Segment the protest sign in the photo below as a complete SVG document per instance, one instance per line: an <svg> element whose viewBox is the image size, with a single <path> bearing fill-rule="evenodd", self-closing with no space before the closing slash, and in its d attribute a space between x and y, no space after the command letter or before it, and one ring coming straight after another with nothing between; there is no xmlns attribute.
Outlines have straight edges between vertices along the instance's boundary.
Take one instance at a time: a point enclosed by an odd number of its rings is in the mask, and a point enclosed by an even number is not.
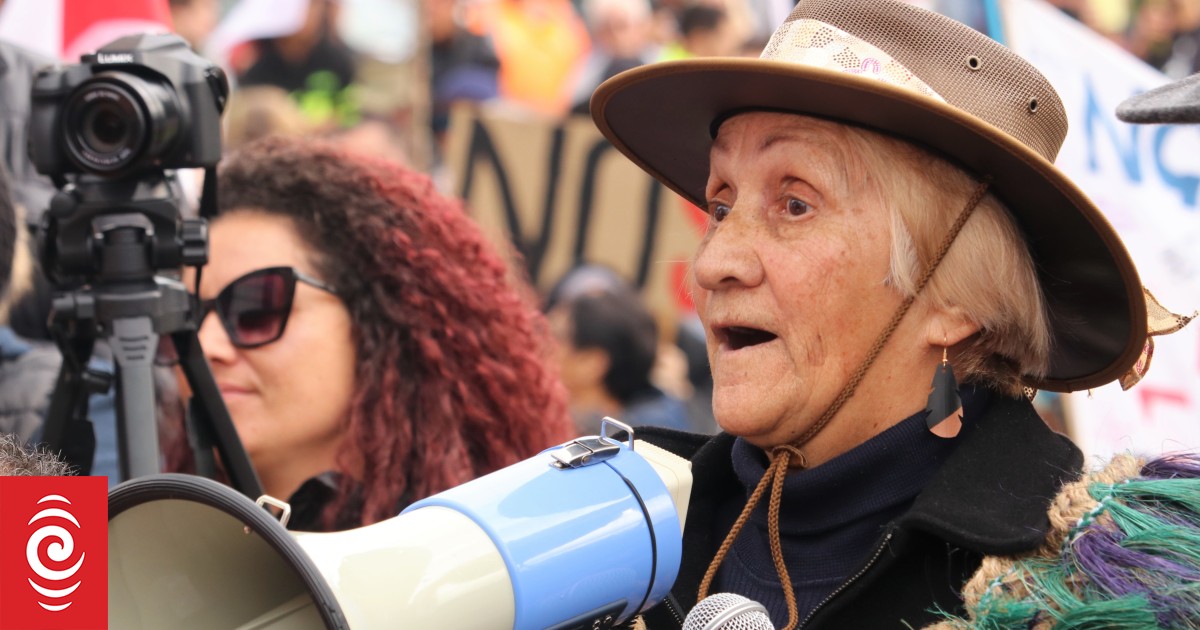
<svg viewBox="0 0 1200 630"><path fill-rule="evenodd" d="M1166 83L1168 79L1108 40L1040 0L1006 0L1002 3L1006 43L1042 71L1057 89L1066 108L1071 127L1057 163L1102 210L1125 242L1146 286L1169 309L1190 315L1200 304L1200 126L1143 126L1121 123L1114 114L1118 105L1129 97ZM1178 333L1158 339L1149 375L1131 391L1123 392L1116 384L1072 395L1068 401L1072 423L1072 435L1087 454L1105 455L1126 450L1153 455L1168 451L1200 448L1200 323Z"/></svg>
<svg viewBox="0 0 1200 630"><path fill-rule="evenodd" d="M578 262L601 263L614 269L641 289L649 305L661 318L670 319L692 308L686 282L689 261L699 240L705 215L659 184L612 147L598 132L589 117L577 117L561 122L516 117L463 107L453 113L445 157L455 180L454 192L465 199L474 218L494 242L515 245L530 279L543 291Z"/></svg>

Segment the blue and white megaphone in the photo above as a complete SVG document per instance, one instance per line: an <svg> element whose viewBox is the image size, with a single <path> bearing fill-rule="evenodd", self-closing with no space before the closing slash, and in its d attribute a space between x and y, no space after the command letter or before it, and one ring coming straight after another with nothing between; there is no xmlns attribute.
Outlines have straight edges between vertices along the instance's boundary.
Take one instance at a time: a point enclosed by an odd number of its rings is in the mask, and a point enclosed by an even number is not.
<svg viewBox="0 0 1200 630"><path fill-rule="evenodd" d="M125 482L110 492L109 556L110 626L124 628L371 628L521 629L590 630L624 622L665 598L677 575L681 553L682 525L691 489L689 462L631 436L623 443L606 435L610 425L628 428L607 418L600 437L581 438L412 505L397 517L366 527L335 533L292 533L251 500L209 479L180 475L158 475Z"/></svg>

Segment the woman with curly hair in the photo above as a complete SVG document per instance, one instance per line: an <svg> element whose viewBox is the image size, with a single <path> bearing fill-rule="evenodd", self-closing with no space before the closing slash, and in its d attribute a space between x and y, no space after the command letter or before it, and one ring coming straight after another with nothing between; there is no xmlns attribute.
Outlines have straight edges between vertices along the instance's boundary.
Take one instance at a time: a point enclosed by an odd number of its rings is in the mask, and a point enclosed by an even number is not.
<svg viewBox="0 0 1200 630"><path fill-rule="evenodd" d="M563 391L547 360L549 337L544 321L509 277L506 266L457 202L438 195L429 179L392 163L346 153L332 146L296 140L270 139L248 145L225 161L221 173L221 214L211 225L209 263L201 273L201 345L242 440L267 493L292 503L292 529L337 530L369 524L392 516L409 503L526 458L572 434ZM171 469L186 469L186 445L181 435L169 450Z"/></svg>

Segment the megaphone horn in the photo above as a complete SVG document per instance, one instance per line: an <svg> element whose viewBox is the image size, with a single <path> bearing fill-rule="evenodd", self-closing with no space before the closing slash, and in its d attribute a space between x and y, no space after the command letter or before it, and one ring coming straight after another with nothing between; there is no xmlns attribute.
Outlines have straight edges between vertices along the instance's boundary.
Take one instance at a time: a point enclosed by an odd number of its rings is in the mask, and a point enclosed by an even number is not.
<svg viewBox="0 0 1200 630"><path fill-rule="evenodd" d="M369 526L336 533L290 533L264 510L232 489L207 479L182 475L159 475L126 482L110 492L110 626L126 628L376 628L389 627L487 630L502 628L570 630L614 626L664 599L677 575L682 549L682 524L691 488L689 462L643 441L618 442L606 435L606 426L599 437L582 438L416 503L396 517Z"/></svg>

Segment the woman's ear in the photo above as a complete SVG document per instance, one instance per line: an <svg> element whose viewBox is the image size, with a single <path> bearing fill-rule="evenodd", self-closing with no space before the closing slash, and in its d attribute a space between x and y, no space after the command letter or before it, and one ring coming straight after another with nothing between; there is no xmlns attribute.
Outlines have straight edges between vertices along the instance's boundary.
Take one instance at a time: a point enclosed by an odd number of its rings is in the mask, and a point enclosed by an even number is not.
<svg viewBox="0 0 1200 630"><path fill-rule="evenodd" d="M951 347L970 337L980 330L980 326L960 307L956 306L940 307L930 307L926 319L925 329L926 341L930 346L943 347Z"/></svg>

